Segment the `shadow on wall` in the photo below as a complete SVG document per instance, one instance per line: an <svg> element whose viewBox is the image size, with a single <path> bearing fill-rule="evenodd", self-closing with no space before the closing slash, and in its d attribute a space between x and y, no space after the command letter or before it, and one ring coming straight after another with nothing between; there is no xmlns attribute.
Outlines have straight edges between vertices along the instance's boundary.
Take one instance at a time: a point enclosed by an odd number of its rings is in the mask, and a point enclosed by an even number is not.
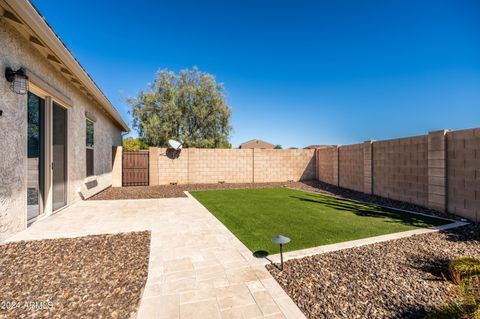
<svg viewBox="0 0 480 319"><path fill-rule="evenodd" d="M316 153L318 152L313 152L313 154L308 163L304 171L300 177L300 180L311 180L316 178Z"/></svg>
<svg viewBox="0 0 480 319"><path fill-rule="evenodd" d="M175 150L177 149L167 149L166 152L166 156L170 159L175 159L179 158L180 155L182 151L181 149Z"/></svg>

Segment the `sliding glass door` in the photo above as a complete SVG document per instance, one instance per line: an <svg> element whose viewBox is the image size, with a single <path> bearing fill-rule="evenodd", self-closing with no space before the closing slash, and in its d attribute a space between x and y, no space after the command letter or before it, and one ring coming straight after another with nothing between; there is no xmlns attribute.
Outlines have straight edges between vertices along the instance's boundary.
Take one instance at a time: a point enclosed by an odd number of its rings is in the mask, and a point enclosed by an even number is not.
<svg viewBox="0 0 480 319"><path fill-rule="evenodd" d="M67 201L66 195L67 169L67 110L61 106L54 102L53 103L53 118L52 125L53 123L52 138L52 172L53 186L52 207L54 211L66 205Z"/></svg>
<svg viewBox="0 0 480 319"><path fill-rule="evenodd" d="M34 94L29 92L27 104L28 119L27 151L28 155L27 164L27 220L31 220L43 213L44 193L44 173L45 145L44 140L45 124L45 100Z"/></svg>

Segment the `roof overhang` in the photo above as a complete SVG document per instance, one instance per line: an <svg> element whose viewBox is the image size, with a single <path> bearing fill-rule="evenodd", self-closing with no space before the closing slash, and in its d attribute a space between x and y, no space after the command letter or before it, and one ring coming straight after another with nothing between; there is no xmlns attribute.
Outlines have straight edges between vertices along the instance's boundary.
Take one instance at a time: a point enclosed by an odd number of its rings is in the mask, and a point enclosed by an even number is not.
<svg viewBox="0 0 480 319"><path fill-rule="evenodd" d="M116 109L73 55L29 0L0 0L1 16L22 33L46 58L55 68L75 86L79 88L94 104L105 112L123 131L130 132L129 128Z"/></svg>

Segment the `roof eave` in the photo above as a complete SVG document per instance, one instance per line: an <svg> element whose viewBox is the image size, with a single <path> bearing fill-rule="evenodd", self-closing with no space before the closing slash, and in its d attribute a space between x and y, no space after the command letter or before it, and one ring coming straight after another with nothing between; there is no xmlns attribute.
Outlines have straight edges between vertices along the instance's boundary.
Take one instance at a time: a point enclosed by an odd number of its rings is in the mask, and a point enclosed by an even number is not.
<svg viewBox="0 0 480 319"><path fill-rule="evenodd" d="M74 74L82 83L86 89L105 109L125 132L131 131L128 126L115 108L80 64L36 9L29 1L12 1L7 3L15 12L37 35L49 48Z"/></svg>

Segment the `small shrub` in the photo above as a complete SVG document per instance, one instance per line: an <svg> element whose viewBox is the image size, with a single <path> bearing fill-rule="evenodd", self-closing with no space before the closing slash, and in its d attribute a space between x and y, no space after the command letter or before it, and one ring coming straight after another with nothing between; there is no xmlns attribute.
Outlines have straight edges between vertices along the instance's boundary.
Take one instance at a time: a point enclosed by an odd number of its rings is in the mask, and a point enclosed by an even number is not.
<svg viewBox="0 0 480 319"><path fill-rule="evenodd" d="M449 266L449 272L453 279L460 278L464 278L472 276L476 276L480 275L480 260L475 258L467 257L460 257L450 261Z"/></svg>
<svg viewBox="0 0 480 319"><path fill-rule="evenodd" d="M449 264L450 275L453 281L452 287L450 292L449 301L442 305L434 312L425 317L425 319L480 319L480 260L468 257L461 257L451 261Z"/></svg>

